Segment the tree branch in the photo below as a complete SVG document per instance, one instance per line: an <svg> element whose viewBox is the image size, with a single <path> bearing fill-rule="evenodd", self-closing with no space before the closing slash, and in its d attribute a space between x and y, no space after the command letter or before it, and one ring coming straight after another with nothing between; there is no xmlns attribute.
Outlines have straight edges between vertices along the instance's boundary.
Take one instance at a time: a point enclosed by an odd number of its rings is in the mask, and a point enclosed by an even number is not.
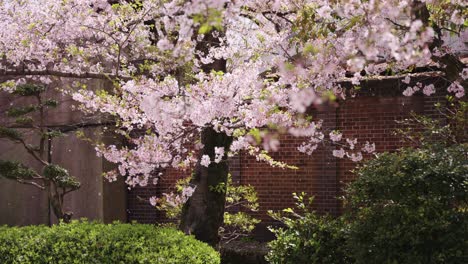
<svg viewBox="0 0 468 264"><path fill-rule="evenodd" d="M70 78L91 79L96 79L113 80L118 79L127 80L131 80L132 78L128 76L118 76L113 74L97 73L92 73L88 72L82 73L77 73L63 72L51 70L34 71L32 70L16 69L18 70L0 70L0 77L9 76L23 76L27 75L38 76L50 76Z"/></svg>
<svg viewBox="0 0 468 264"><path fill-rule="evenodd" d="M34 186L42 190L46 189L44 188L46 187L42 186L39 184L35 182L31 182L18 179L16 181L19 183L23 184L30 185Z"/></svg>
<svg viewBox="0 0 468 264"><path fill-rule="evenodd" d="M48 165L48 162L44 161L41 157L40 158L37 154L23 139L20 139L19 141L27 151L30 154L38 161L42 164L44 165Z"/></svg>

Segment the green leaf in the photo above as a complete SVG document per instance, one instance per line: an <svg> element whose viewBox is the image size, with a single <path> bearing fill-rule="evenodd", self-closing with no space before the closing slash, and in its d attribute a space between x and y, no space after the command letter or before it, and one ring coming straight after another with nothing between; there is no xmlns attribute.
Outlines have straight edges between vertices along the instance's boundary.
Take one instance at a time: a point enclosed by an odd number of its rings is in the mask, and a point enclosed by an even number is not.
<svg viewBox="0 0 468 264"><path fill-rule="evenodd" d="M13 93L14 95L27 96L36 96L45 91L45 86L41 85L33 84L21 84L23 85L18 85L15 89Z"/></svg>
<svg viewBox="0 0 468 264"><path fill-rule="evenodd" d="M58 102L57 100L49 99L45 101L44 104L45 106L52 107L57 107L59 103Z"/></svg>
<svg viewBox="0 0 468 264"><path fill-rule="evenodd" d="M198 31L199 34L208 34L212 29L212 27L208 24L204 24L201 26L200 27Z"/></svg>
<svg viewBox="0 0 468 264"><path fill-rule="evenodd" d="M53 164L48 164L50 165L45 166L43 170L43 175L44 177L53 181L60 187L63 188L68 188L77 189L80 187L80 183L74 177L70 176L68 171L65 169L57 165Z"/></svg>
<svg viewBox="0 0 468 264"><path fill-rule="evenodd" d="M36 111L39 108L35 105L28 105L30 106L18 107L13 107L7 110L6 114L10 117L19 117L26 114Z"/></svg>
<svg viewBox="0 0 468 264"><path fill-rule="evenodd" d="M30 117L19 117L15 119L15 123L22 125L31 125L33 123L33 119Z"/></svg>
<svg viewBox="0 0 468 264"><path fill-rule="evenodd" d="M261 138L261 134L259 129L255 128L251 129L248 133L248 135L250 135L254 138L258 145L259 144L260 144L262 139Z"/></svg>
<svg viewBox="0 0 468 264"><path fill-rule="evenodd" d="M64 136L64 135L61 131L57 130L51 130L43 134L43 137L46 138L54 138Z"/></svg>
<svg viewBox="0 0 468 264"><path fill-rule="evenodd" d="M18 179L32 179L35 174L34 170L33 170L18 162L10 161L0 160L0 176L5 178L17 180Z"/></svg>
<svg viewBox="0 0 468 264"><path fill-rule="evenodd" d="M0 126L0 138L7 138L11 140L17 141L22 140L22 133L16 130L17 129L8 128Z"/></svg>

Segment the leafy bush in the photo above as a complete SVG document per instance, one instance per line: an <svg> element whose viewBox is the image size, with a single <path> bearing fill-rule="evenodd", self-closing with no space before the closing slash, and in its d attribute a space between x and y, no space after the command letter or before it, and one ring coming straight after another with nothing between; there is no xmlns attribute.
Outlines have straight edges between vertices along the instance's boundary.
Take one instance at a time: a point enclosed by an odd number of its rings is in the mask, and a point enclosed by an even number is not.
<svg viewBox="0 0 468 264"><path fill-rule="evenodd" d="M334 219L329 216L320 216L308 209L308 205L313 201L311 197L306 205L305 201L304 194L298 195L294 194L294 197L297 201L296 205L299 211L299 213L290 208L283 210L283 213L269 213L273 218L283 223L287 228L271 229L278 238L268 244L271 249L267 256L267 260L273 264L320 263L351 263L345 248L346 240L346 231L345 226L340 218Z"/></svg>
<svg viewBox="0 0 468 264"><path fill-rule="evenodd" d="M108 225L104 224L79 221L73 221L69 224L62 224L51 227L42 226L14 227L0 227L0 263L4 264L17 263L25 264L70 263L107 263L111 264L120 263L124 264L141 263L184 263L215 264L220 263L219 254L209 246L173 229L157 227L151 225L133 224L123 224L117 223Z"/></svg>
<svg viewBox="0 0 468 264"><path fill-rule="evenodd" d="M468 263L468 166L467 157L468 149L466 143L449 147L429 147L418 149L404 149L396 153L385 153L368 162L357 171L358 179L348 187L346 202L350 211L347 217L350 224L350 233L348 241L348 247L357 263Z"/></svg>
<svg viewBox="0 0 468 264"><path fill-rule="evenodd" d="M222 241L229 242L238 238L248 236L254 229L257 224L261 221L246 212L257 212L259 207L257 193L254 187L250 185L233 185L231 176L229 173L228 177L226 195L226 199L223 225L220 228L219 233ZM236 208L241 208L245 211L236 211Z"/></svg>

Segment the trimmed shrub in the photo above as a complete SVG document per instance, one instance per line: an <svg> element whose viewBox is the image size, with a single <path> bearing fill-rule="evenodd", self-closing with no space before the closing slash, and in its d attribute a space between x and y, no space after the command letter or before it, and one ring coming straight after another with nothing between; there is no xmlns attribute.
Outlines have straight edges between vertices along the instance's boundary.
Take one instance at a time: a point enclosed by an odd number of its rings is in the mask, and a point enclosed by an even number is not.
<svg viewBox="0 0 468 264"><path fill-rule="evenodd" d="M219 254L211 247L177 230L140 224L123 224L119 223L105 224L82 221L72 221L72 223L56 225L52 227L40 226L14 227L0 227L0 263L4 264L17 263L25 264L74 263L99 264L103 263L122 264L149 264L156 263L164 264L168 263L175 264L181 263L186 264L220 264Z"/></svg>
<svg viewBox="0 0 468 264"><path fill-rule="evenodd" d="M357 170L357 180L351 184L347 190L348 219L350 231L348 242L349 251L358 263L468 263L468 161L467 157L468 145L462 144L457 146L416 149L405 149L395 153L383 153Z"/></svg>

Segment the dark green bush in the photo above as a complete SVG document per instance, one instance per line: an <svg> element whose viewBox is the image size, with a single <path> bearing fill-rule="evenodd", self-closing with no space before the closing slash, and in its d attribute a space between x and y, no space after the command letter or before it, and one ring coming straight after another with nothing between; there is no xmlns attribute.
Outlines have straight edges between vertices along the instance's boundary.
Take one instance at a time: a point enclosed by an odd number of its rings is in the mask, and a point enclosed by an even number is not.
<svg viewBox="0 0 468 264"><path fill-rule="evenodd" d="M267 260L274 264L280 264L313 263L322 264L320 263L334 264L351 263L345 248L346 242L346 229L344 224L340 218L335 219L329 216L321 216L310 210L304 200L304 194L300 195L294 195L297 202L297 211L290 208L285 209L283 213L271 213L273 218L282 222L287 228L283 228L271 229L278 238L268 244L271 249L267 256Z"/></svg>
<svg viewBox="0 0 468 264"><path fill-rule="evenodd" d="M157 227L151 225L133 224L123 224L117 223L108 225L104 224L79 221L72 221L72 223L56 225L50 228L45 226L11 227L0 227L0 263L4 264L15 263L28 264L71 263L96 264L107 263L111 264L154 263L164 264L169 263L198 264L220 264L219 254L211 247L193 238L173 229Z"/></svg>
<svg viewBox="0 0 468 264"><path fill-rule="evenodd" d="M347 190L346 202L349 209L348 219L350 231L348 242L349 251L358 263L468 263L468 172L467 145L462 144L449 147L432 147L417 149L405 149L395 153L383 153L357 170L357 180L351 184Z"/></svg>

